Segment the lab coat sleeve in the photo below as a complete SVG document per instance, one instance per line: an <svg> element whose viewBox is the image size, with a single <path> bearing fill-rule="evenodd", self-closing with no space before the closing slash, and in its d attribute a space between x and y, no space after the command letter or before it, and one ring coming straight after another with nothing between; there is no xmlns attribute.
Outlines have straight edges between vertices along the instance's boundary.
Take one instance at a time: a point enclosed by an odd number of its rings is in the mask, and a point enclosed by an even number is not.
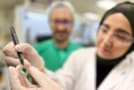
<svg viewBox="0 0 134 90"><path fill-rule="evenodd" d="M60 84L63 89L64 90L73 90L73 89L75 85L76 75L76 71L78 70L75 70L75 68L76 64L75 66L77 59L76 61L77 53L78 52L74 52L72 55L71 54L67 61L64 65L62 69L59 70L55 73L53 73L49 71L50 72L47 71L48 76L59 84ZM78 62L77 63L78 65Z"/></svg>

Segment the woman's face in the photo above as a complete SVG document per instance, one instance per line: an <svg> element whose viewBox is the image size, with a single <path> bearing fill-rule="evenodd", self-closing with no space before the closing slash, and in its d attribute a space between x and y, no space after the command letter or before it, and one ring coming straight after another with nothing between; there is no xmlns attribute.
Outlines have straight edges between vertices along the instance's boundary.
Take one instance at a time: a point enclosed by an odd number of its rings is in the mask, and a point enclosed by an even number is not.
<svg viewBox="0 0 134 90"><path fill-rule="evenodd" d="M131 44L132 36L132 32L130 24L126 17L121 13L117 13L113 14L109 16L104 20L102 24L99 28L99 32L98 32L96 45L97 49L97 55L101 57L101 58L108 59L114 59L124 55L128 50L132 43Z"/></svg>

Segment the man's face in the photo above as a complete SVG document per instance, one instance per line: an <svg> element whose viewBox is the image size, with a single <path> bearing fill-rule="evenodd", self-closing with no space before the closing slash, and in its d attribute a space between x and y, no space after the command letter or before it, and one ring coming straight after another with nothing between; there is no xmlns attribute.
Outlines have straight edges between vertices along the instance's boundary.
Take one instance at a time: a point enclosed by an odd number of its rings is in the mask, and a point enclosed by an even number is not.
<svg viewBox="0 0 134 90"><path fill-rule="evenodd" d="M63 42L64 41L68 40L71 32L72 31L73 23L72 16L70 12L67 8L63 7L58 7L60 8L57 8L52 11L50 19L51 27L53 34L53 38L57 41Z"/></svg>

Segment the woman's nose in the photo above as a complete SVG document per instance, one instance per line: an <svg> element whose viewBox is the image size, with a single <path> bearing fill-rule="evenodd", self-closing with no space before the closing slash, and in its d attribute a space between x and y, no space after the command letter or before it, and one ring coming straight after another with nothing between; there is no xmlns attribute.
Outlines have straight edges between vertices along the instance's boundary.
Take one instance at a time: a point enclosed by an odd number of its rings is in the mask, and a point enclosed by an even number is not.
<svg viewBox="0 0 134 90"><path fill-rule="evenodd" d="M108 34L106 35L105 36L103 40L103 42L104 46L108 47L112 47L113 39L112 35L113 36L112 34Z"/></svg>

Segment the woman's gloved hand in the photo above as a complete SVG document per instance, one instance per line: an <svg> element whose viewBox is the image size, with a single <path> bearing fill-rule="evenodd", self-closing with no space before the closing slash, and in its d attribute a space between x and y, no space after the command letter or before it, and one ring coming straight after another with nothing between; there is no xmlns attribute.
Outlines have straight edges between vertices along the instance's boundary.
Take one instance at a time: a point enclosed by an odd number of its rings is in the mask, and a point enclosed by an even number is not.
<svg viewBox="0 0 134 90"><path fill-rule="evenodd" d="M32 46L26 43L22 43L15 46L12 41L11 43L10 41L10 43L6 45L3 49L3 53L4 59L7 65L10 66L16 66L20 63L17 57L18 57L17 54L17 52L22 52L25 60L25 64L29 63L33 66L34 66L39 69L39 70L44 71L44 64L43 60Z"/></svg>
<svg viewBox="0 0 134 90"><path fill-rule="evenodd" d="M56 83L52 80L47 77L43 72L41 72L36 68L32 66L29 67L29 72L31 76L36 83L37 84L33 84L26 79L20 72L19 70L18 72L18 69L13 67L9 67L9 70L10 82L12 90L61 90L61 87Z"/></svg>

